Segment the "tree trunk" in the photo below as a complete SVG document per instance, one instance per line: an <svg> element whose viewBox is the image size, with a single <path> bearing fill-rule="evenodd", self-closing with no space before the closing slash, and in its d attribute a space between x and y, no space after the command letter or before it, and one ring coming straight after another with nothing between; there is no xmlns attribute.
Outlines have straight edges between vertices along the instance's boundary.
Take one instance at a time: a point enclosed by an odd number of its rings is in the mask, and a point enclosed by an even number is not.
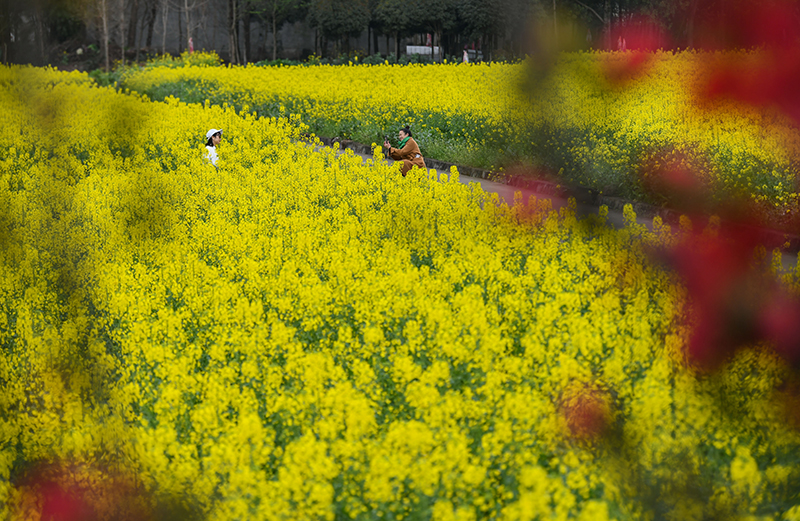
<svg viewBox="0 0 800 521"><path fill-rule="evenodd" d="M131 12L129 25L128 30L127 48L132 48L136 46L136 31L138 23L138 8L139 0L132 0L131 7Z"/></svg>
<svg viewBox="0 0 800 521"><path fill-rule="evenodd" d="M145 47L149 49L152 45L152 41L157 11L157 7L158 7L156 2L152 2L152 6L148 13L147 26L147 35Z"/></svg>
<svg viewBox="0 0 800 521"><path fill-rule="evenodd" d="M109 48L108 50L109 42L108 15L108 6L107 4L108 0L100 0L100 11L102 30L102 35L104 51L104 56L105 72L109 72L110 65L109 54Z"/></svg>
<svg viewBox="0 0 800 521"><path fill-rule="evenodd" d="M244 21L241 17L238 24L237 22L237 39L238 49L240 60L240 64L245 65L247 62L247 56L246 49L243 42L244 34L243 36L244 25Z"/></svg>
<svg viewBox="0 0 800 521"><path fill-rule="evenodd" d="M604 18L605 44L606 50L612 50L611 31L611 4L610 0L604 0L604 13L603 11Z"/></svg>
<svg viewBox="0 0 800 521"><path fill-rule="evenodd" d="M189 0L184 0L184 5L183 5L185 20L186 34L186 38L187 50L191 50L190 41L192 36L191 31L192 24L191 15L191 7L189 4ZM180 25L179 28L180 31Z"/></svg>
<svg viewBox="0 0 800 521"><path fill-rule="evenodd" d="M399 34L397 31L394 33L395 49L395 56L398 61L399 61L400 53Z"/></svg>
<svg viewBox="0 0 800 521"><path fill-rule="evenodd" d="M686 32L687 32L687 46L691 48L694 47L694 26L699 0L692 0L691 2L689 16L688 16Z"/></svg>
<svg viewBox="0 0 800 521"><path fill-rule="evenodd" d="M34 16L34 23L40 58L40 64L43 65L47 63L47 59L45 51L45 42L44 29L43 14L37 12Z"/></svg>
<svg viewBox="0 0 800 521"><path fill-rule="evenodd" d="M229 18L228 16L229 39L229 58L231 63L238 64L239 62L238 50L237 19L237 15L236 0L228 0L228 10Z"/></svg>
<svg viewBox="0 0 800 521"><path fill-rule="evenodd" d="M251 32L250 13L251 12L247 11L244 16L243 25L244 23L244 63L246 64L251 58Z"/></svg>
<svg viewBox="0 0 800 521"><path fill-rule="evenodd" d="M2 46L0 50L2 53L2 59L4 64L8 64L8 48L11 41L11 36L12 32L11 25L10 7L7 2L2 2L0 5L0 42Z"/></svg>
<svg viewBox="0 0 800 521"><path fill-rule="evenodd" d="M141 45L143 37L145 26L144 19L143 22L140 26L139 24L138 45L137 44L136 47L135 62L139 63Z"/></svg>
<svg viewBox="0 0 800 521"><path fill-rule="evenodd" d="M169 5L168 0L161 0L162 12L162 55L166 55L166 40L167 26L169 10Z"/></svg>
<svg viewBox="0 0 800 521"><path fill-rule="evenodd" d="M178 54L181 54L183 51L183 31L182 18L180 15L180 11L178 14L178 30L179 34L178 45Z"/></svg>
<svg viewBox="0 0 800 521"><path fill-rule="evenodd" d="M558 49L558 34L557 13L557 9L556 0L553 0L553 19L554 37L555 49Z"/></svg>
<svg viewBox="0 0 800 521"><path fill-rule="evenodd" d="M379 43L378 34L377 30L373 29L372 37L373 36L374 51L375 55L380 53L379 47Z"/></svg>
<svg viewBox="0 0 800 521"><path fill-rule="evenodd" d="M202 41L205 46L206 42L212 50L217 48L217 15L218 11L216 9L212 9L210 14L207 15L203 18L206 28L210 22L211 26L211 41L209 42Z"/></svg>
<svg viewBox="0 0 800 521"><path fill-rule="evenodd" d="M127 29L124 18L125 14L125 0L120 0L119 4L120 20L119 28L120 30L121 61L123 68L126 64L125 60L126 56L125 54L127 35Z"/></svg>
<svg viewBox="0 0 800 521"><path fill-rule="evenodd" d="M273 3L272 24L272 33L273 37L272 44L272 59L273 61L277 59L277 6Z"/></svg>
<svg viewBox="0 0 800 521"><path fill-rule="evenodd" d="M212 10L212 14L210 16L210 22L212 25L212 33L210 45L210 49L217 49L216 38L217 29L218 25L217 20L218 10Z"/></svg>

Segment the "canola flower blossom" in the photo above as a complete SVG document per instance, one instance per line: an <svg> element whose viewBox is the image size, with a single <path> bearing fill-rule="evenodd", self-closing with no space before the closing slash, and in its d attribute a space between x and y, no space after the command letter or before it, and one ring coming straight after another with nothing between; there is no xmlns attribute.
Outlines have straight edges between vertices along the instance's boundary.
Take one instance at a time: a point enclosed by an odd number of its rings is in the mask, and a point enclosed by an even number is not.
<svg viewBox="0 0 800 521"><path fill-rule="evenodd" d="M259 115L300 117L316 134L380 143L384 136L409 123L426 157L497 170L520 163L532 163L535 169L605 193L670 205L679 202L648 190L648 181L665 163L690 172L698 186L708 190L717 205L735 196L759 207L773 223L786 224L797 217L796 155L800 149L794 122L772 106L747 107L723 96L707 99L701 95L713 79L713 62L746 63L759 60L759 51L675 52L660 51L643 54L613 52L563 53L548 71L537 70L535 62L462 64L256 67L160 66L124 69L120 85L159 100L173 94L185 101L227 104ZM416 87L420 78L425 78L426 88ZM643 62L631 72L639 57Z"/></svg>
<svg viewBox="0 0 800 521"><path fill-rule="evenodd" d="M679 315L685 293L669 273L649 262L643 247L671 243L677 236L659 220L648 232L626 208L627 227L617 232L606 226L606 208L593 217L577 220L574 203L555 213L546 200L503 205L475 184L461 185L455 168L442 183L423 171L404 179L376 153L372 160L315 148L300 138L308 131L299 118L263 118L225 106L150 101L141 96L93 86L87 75L24 67L0 67L0 121L9 139L0 156L0 502L3 519L38 519L56 503L113 518L120 508L107 482L118 483L126 509L172 497L207 519L649 519L657 514L676 519L799 519L796 495L800 433L787 423L772 398L788 369L766 350L740 351L726 374L699 380L683 368L687 326ZM218 171L204 162L202 132L225 127ZM65 470L41 471L57 497L19 477L40 462L70 462ZM89 491L79 500L63 499L76 490ZM787 274L784 285L797 288L796 275Z"/></svg>

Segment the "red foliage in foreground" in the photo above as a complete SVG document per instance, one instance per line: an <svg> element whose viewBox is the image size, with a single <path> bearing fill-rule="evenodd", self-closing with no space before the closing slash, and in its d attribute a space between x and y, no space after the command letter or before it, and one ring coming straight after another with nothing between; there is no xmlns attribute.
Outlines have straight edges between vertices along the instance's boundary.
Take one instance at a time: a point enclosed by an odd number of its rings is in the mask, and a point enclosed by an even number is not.
<svg viewBox="0 0 800 521"><path fill-rule="evenodd" d="M685 283L689 299L688 315L693 328L687 348L687 360L701 370L715 370L739 348L764 342L770 345L789 363L794 365L800 362L800 298L787 292L773 276L753 265L754 253L759 243L757 232L744 228L720 237L693 236L665 254L669 262Z"/></svg>
<svg viewBox="0 0 800 521"><path fill-rule="evenodd" d="M44 521L90 521L108 519L120 521L150 521L157 518L149 497L131 475L104 471L86 464L62 461L39 464L27 471L14 485L20 494L18 505L12 505L12 518L17 519L38 518ZM38 511L34 512L27 511L33 506Z"/></svg>
<svg viewBox="0 0 800 521"><path fill-rule="evenodd" d="M612 416L610 397L604 391L588 386L581 386L568 397L564 397L559 403L559 412L565 421L570 437L578 441L592 441L606 434L611 426Z"/></svg>
<svg viewBox="0 0 800 521"><path fill-rule="evenodd" d="M751 106L761 107L774 106L800 124L800 25L796 3L788 1L768 1L755 3L746 9L735 10L724 28L721 44L747 49L758 48L759 52L751 59L744 61L711 57L704 66L709 72L708 81L700 93L702 99L711 100L721 97L729 98Z"/></svg>

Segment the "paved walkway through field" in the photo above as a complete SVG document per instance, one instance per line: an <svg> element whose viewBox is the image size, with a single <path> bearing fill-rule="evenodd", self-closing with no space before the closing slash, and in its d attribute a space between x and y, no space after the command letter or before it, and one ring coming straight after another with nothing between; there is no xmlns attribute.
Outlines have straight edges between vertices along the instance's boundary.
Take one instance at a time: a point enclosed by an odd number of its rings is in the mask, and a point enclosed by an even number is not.
<svg viewBox="0 0 800 521"><path fill-rule="evenodd" d="M465 175L459 175L459 181L464 184L479 183L484 191L488 193L497 193L502 201L513 207L516 192L520 192L522 196L522 201L526 203L531 195L535 195L537 199L550 199L554 209L558 210L568 204L567 198L544 194L531 189L516 187L486 179L476 178ZM607 221L620 229L624 225L623 211L609 209ZM582 204L577 204L577 216L592 215L597 215L600 210L597 206ZM637 222L652 229L652 218L637 216ZM437 171L437 176L449 172Z"/></svg>

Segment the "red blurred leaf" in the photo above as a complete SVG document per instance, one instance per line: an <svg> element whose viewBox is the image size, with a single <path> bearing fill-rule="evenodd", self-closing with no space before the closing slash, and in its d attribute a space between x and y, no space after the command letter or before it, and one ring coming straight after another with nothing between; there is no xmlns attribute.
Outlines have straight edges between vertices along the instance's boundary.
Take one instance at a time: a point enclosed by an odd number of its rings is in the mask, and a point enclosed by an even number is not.
<svg viewBox="0 0 800 521"><path fill-rule="evenodd" d="M80 490L75 489L65 488L54 482L39 483L42 500L42 508L41 517L42 521L86 521L95 518L93 510L83 496Z"/></svg>
<svg viewBox="0 0 800 521"><path fill-rule="evenodd" d="M693 236L667 253L668 261L684 281L688 294L689 305L688 310L693 329L687 347L687 358L692 365L704 370L715 370L737 349L758 339L759 331L759 303L763 301L762 286L763 279L751 267L754 250L758 243L756 232L743 228L726 237Z"/></svg>
<svg viewBox="0 0 800 521"><path fill-rule="evenodd" d="M568 397L563 397L559 405L559 410L566 423L570 436L574 439L581 441L591 441L605 434L610 427L612 416L610 396L606 393L590 386L580 386L576 389L572 389Z"/></svg>
<svg viewBox="0 0 800 521"><path fill-rule="evenodd" d="M621 51L610 56L604 65L604 73L606 78L612 86L619 87L628 82L644 75L649 71L653 56L653 51L669 47L669 42L662 28L649 17L637 15L628 19L625 23L614 25L606 39L614 46L611 50Z"/></svg>
<svg viewBox="0 0 800 521"><path fill-rule="evenodd" d="M615 87L623 86L627 83L639 77L643 76L648 72L653 56L649 53L641 51L625 52L609 60L604 63L603 71L606 78L611 85Z"/></svg>
<svg viewBox="0 0 800 521"><path fill-rule="evenodd" d="M764 337L773 345L778 354L782 356L789 364L796 365L800 360L800 299L787 294L783 291L775 291L760 314L760 323Z"/></svg>
<svg viewBox="0 0 800 521"><path fill-rule="evenodd" d="M796 122L800 123L800 35L800 23L796 4L787 0L744 4L733 10L723 31L726 36L725 46L748 49L759 49L748 56L711 56L703 66L708 72L708 81L701 89L701 101L711 101L720 97L728 98L750 105L759 107L772 106L777 107Z"/></svg>
<svg viewBox="0 0 800 521"><path fill-rule="evenodd" d="M725 21L728 25L727 32L730 39L729 43L738 47L749 48L760 46L778 48L796 44L798 33L798 22L796 2L782 0L763 1L743 3L733 10L729 19Z"/></svg>
<svg viewBox="0 0 800 521"><path fill-rule="evenodd" d="M709 101L722 97L757 107L775 106L796 122L800 124L800 46L789 49L756 51L747 61L732 62L728 60L709 64L709 78L701 94L702 100Z"/></svg>
<svg viewBox="0 0 800 521"><path fill-rule="evenodd" d="M39 518L43 521L90 521L98 519L115 519L129 521L146 521L153 518L150 498L136 481L133 475L117 472L109 472L83 463L58 461L41 463L28 470L14 484L20 498L25 498L16 506L24 509L26 504L36 504L39 508ZM11 517L20 518L28 515L20 511Z"/></svg>

